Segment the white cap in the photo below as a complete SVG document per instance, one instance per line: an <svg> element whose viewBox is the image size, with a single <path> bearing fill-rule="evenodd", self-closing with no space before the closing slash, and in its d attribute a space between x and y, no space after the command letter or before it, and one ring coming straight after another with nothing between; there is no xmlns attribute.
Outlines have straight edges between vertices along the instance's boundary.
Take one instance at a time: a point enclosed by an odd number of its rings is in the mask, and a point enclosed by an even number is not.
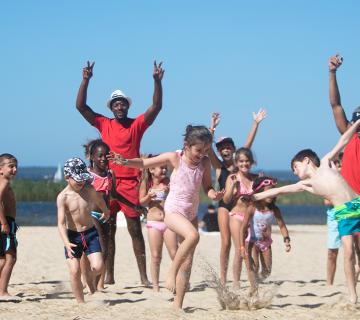
<svg viewBox="0 0 360 320"><path fill-rule="evenodd" d="M107 107L110 108L112 102L117 99L122 98L127 100L129 104L130 107L132 103L132 102L131 98L126 96L121 90L116 90L111 94L110 99L107 103Z"/></svg>

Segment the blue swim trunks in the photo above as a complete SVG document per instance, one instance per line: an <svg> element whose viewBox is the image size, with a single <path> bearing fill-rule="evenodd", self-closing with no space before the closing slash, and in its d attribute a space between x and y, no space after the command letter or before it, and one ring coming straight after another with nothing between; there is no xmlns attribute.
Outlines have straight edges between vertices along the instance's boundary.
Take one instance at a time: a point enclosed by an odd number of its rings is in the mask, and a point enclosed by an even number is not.
<svg viewBox="0 0 360 320"><path fill-rule="evenodd" d="M9 252L13 252L15 255L17 251L17 247L18 243L16 237L16 233L18 229L18 225L16 223L14 218L7 216L6 215L6 219L10 229L10 233L8 234L1 233L1 241L0 252L0 256L4 256L5 254Z"/></svg>
<svg viewBox="0 0 360 320"><path fill-rule="evenodd" d="M338 229L338 224L336 220L335 221L335 216L333 210L328 208L327 213L327 248L330 249L339 249L341 245L341 241Z"/></svg>
<svg viewBox="0 0 360 320"><path fill-rule="evenodd" d="M340 237L349 235L353 235L360 232L360 197L352 200L341 205L335 207L331 210L335 217L335 219L338 223L338 228Z"/></svg>
<svg viewBox="0 0 360 320"><path fill-rule="evenodd" d="M73 257L80 259L84 251L87 256L96 252L101 252L101 248L99 240L99 236L97 231L95 227L93 227L83 232L79 232L67 229L67 232L70 243L76 244L78 246L71 248L74 252ZM65 247L65 256L67 260L69 257Z"/></svg>

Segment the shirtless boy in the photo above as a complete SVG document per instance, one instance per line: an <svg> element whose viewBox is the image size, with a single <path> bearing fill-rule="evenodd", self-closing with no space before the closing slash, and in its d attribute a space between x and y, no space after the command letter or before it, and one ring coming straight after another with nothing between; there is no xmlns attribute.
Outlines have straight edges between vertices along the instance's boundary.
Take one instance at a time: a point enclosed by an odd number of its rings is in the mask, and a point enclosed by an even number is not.
<svg viewBox="0 0 360 320"><path fill-rule="evenodd" d="M338 224L338 228L344 250L344 270L349 293L349 298L350 302L355 304L358 298L356 293L355 270L353 261L354 253L354 241L358 241L359 237L355 234L360 232L360 198L358 194L354 192L341 175L333 161L336 156L346 145L360 126L360 120L357 120L354 124L349 127L342 136L334 148L327 154L320 161L316 153L309 149L300 151L291 161L291 167L293 171L300 179L298 183L277 188L275 188L253 195L255 201L270 197L275 197L282 194L295 193L303 191L307 191L311 193L322 197L329 201L334 205L333 212Z"/></svg>
<svg viewBox="0 0 360 320"><path fill-rule="evenodd" d="M17 226L15 222L16 212L16 202L14 193L9 182L16 176L17 170L17 159L11 154L4 153L0 155L0 220L1 224L0 259L0 297L6 297L10 296L8 292L8 286L12 271L16 261L17 251L17 245L16 234Z"/></svg>
<svg viewBox="0 0 360 320"><path fill-rule="evenodd" d="M64 176L68 184L63 191L61 191L57 198L58 218L58 228L65 247L65 255L69 269L71 286L75 297L78 303L84 303L84 297L82 282L81 282L80 259L84 251L88 257L93 275L95 281L95 276L100 274L104 266L99 239L91 214L94 207L100 208L102 212L101 219L107 220L109 217L109 211L102 197L88 182L92 180L92 176L87 170L86 165L80 158L72 158L67 160L64 166Z"/></svg>

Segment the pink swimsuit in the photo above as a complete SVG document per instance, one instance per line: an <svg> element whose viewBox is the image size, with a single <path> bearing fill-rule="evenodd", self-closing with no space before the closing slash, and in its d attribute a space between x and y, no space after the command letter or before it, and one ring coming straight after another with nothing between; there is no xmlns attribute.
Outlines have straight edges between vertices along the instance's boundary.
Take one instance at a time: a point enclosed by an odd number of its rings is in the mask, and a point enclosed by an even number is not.
<svg viewBox="0 0 360 320"><path fill-rule="evenodd" d="M102 177L98 175L93 172L90 172L93 177L92 186L94 187L97 192L103 192L107 195L108 195L111 189L112 185L112 178L110 174L110 172L108 172L107 176L103 177Z"/></svg>
<svg viewBox="0 0 360 320"><path fill-rule="evenodd" d="M239 181L239 185L237 191L237 196L245 195L250 194L253 192L252 187L252 182L251 185L248 189L241 181ZM229 215L242 222L244 219L244 215L246 215L242 212L229 211Z"/></svg>
<svg viewBox="0 0 360 320"><path fill-rule="evenodd" d="M189 167L182 158L182 154L178 154L179 160L179 165L177 169L172 172L170 179L170 191L165 202L164 208L165 214L174 213L182 214L191 222L197 215L199 200L199 193L202 181L204 170L202 163L200 163L197 167L193 168Z"/></svg>

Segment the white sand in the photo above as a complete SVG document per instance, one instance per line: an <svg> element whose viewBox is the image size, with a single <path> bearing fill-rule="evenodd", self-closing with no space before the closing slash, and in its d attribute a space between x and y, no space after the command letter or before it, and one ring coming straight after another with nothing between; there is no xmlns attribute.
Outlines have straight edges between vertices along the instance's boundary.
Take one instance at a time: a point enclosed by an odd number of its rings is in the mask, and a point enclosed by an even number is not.
<svg viewBox="0 0 360 320"><path fill-rule="evenodd" d="M335 286L327 287L325 282L326 272L326 226L289 226L292 242L292 253L285 253L282 239L278 232L274 231L273 258L273 270L269 282L261 285L261 292L275 292L269 307L256 310L221 310L215 290L206 286L207 275L203 268L202 258L217 270L220 242L219 234L202 235L196 254L191 280L191 291L185 295L184 312L171 311L171 294L164 289L158 294L154 294L152 290L141 286L134 256L132 251L130 238L125 228L118 228L117 237L117 248L115 269L116 285L108 286L105 293L97 293L92 296L85 295L87 303L81 306L77 306L71 293L62 245L56 227L24 227L19 230L18 237L19 243L18 258L9 287L10 293L22 298L21 302L0 302L0 319L168 319L327 319L360 319L360 304L353 306L346 304L343 268L343 258L341 250L338 260L338 268L335 279ZM169 263L165 249L160 280L164 280ZM246 292L247 286L245 269L242 275L242 293ZM229 269L229 279L233 278ZM148 264L151 260L147 254Z"/></svg>

